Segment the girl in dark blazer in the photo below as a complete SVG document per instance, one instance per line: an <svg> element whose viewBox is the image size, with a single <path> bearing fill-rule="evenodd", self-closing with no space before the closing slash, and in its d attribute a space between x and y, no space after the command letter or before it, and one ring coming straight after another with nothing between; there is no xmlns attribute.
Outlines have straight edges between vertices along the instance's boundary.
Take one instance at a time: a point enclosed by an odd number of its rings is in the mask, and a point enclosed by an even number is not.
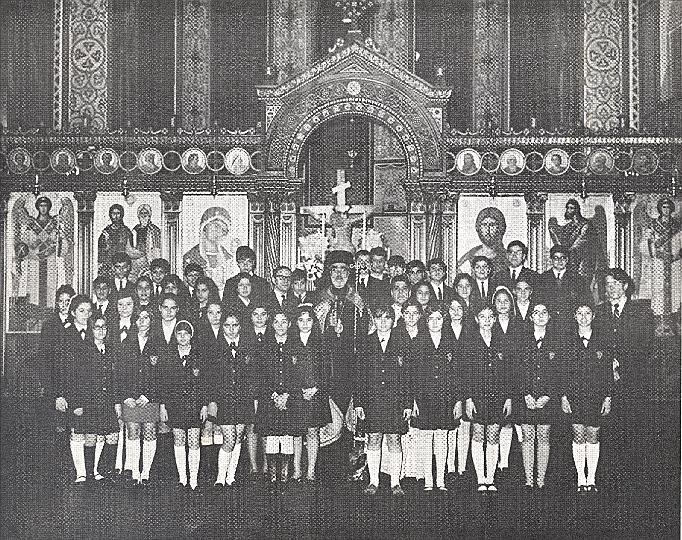
<svg viewBox="0 0 682 540"><path fill-rule="evenodd" d="M156 451L157 439L156 425L161 418L162 375L160 361L161 349L151 336L152 316L148 310L140 310L135 321L136 332L129 334L122 344L122 356L120 362L120 376L117 392L122 411L121 419L125 422L127 432L124 471L125 479L145 485L149 483L149 476ZM141 450L143 467L140 472L140 456ZM140 439L141 435L144 441L142 448Z"/></svg>
<svg viewBox="0 0 682 540"><path fill-rule="evenodd" d="M293 365L296 411L292 416L294 440L294 478L299 478L301 473L302 435L305 434L306 438L308 465L306 480L312 483L316 478L315 470L320 442L320 428L332 421L329 397L326 391L326 372L323 358L325 353L322 349L322 336L312 306L302 305L297 310L288 341L287 351Z"/></svg>
<svg viewBox="0 0 682 540"><path fill-rule="evenodd" d="M175 349L167 349L161 361L163 368L163 390L162 401L165 405L169 423L172 428L174 441L174 451L179 483L183 487L187 486L187 463L189 463L189 485L192 490L197 489L200 458L200 430L202 422L207 418L207 381L198 350L191 344L195 329L190 322L183 320L176 324L175 332L178 345ZM189 452L185 451L187 442Z"/></svg>
<svg viewBox="0 0 682 540"><path fill-rule="evenodd" d="M557 385L561 364L561 358L565 353L557 332L549 326L550 315L546 305L541 303L536 303L531 314L533 325L533 331L527 334L522 354L521 394L524 400L524 405L521 416L523 435L522 451L527 488L532 488L534 484L533 474L535 463L535 440L537 435L538 444L537 451L537 487L543 489L550 451L550 426L558 411L558 392Z"/></svg>
<svg viewBox="0 0 682 540"><path fill-rule="evenodd" d="M405 496L399 482L402 463L401 435L407 432L407 422L412 414L413 398L410 389L410 361L408 357L409 347L405 334L393 331L394 310L390 305L376 307L372 311L376 331L363 340L358 351L356 369L356 392L354 399L356 413L359 419L365 421L365 430L368 434L367 461L370 478L364 494L373 495L378 491L382 440L387 437L388 455L383 457L389 461L392 494L396 496Z"/></svg>
<svg viewBox="0 0 682 540"><path fill-rule="evenodd" d="M411 358L412 374L412 393L414 397L413 417L415 417L414 424L420 431L420 451L425 479L424 491L430 491L434 488L432 464L434 454L436 458L436 486L438 490L447 491L445 484L445 469L448 446L448 431L454 429L462 414L461 392L462 380L461 363L456 369L453 351L455 347L453 334L443 328L447 309L443 304L437 303L426 308L424 316L426 321L427 328L421 349Z"/></svg>
<svg viewBox="0 0 682 540"><path fill-rule="evenodd" d="M505 351L498 350L493 339L492 329L496 319L493 308L482 302L476 310L475 319L479 328L473 335L466 350L469 363L466 397L466 413L473 425L471 452L479 484L478 491L497 491L494 480L499 454L499 435L500 425L506 423L506 418L511 414L512 402L509 384L511 367ZM485 456L483 449L484 437L487 442Z"/></svg>
<svg viewBox="0 0 682 540"><path fill-rule="evenodd" d="M241 336L241 326L238 312L226 311L223 315L221 337L210 354L209 377L210 382L209 393L208 419L220 426L223 437L223 443L218 454L218 467L215 486L233 485L241 448L236 442L241 440L244 433L245 425L253 421L254 413L254 397L250 391L248 383L249 364L254 361L251 345Z"/></svg>
<svg viewBox="0 0 682 540"><path fill-rule="evenodd" d="M197 280L194 288L194 292L190 300L189 308L191 319L195 325L199 322L205 320L207 310L210 303L216 302L220 303L220 299L217 287L211 278L204 276L200 276Z"/></svg>
<svg viewBox="0 0 682 540"><path fill-rule="evenodd" d="M221 322L222 316L222 305L219 299L213 299L207 303L205 317L200 319L195 326L195 336L193 336L193 340L201 354L204 369L212 363L211 353L217 345L223 334ZM203 424L201 435L201 446L210 446L214 444L222 444L222 433L219 426L208 419Z"/></svg>
<svg viewBox="0 0 682 540"><path fill-rule="evenodd" d="M472 334L472 324L469 314L469 309L463 298L456 294L450 301L448 305L448 316L445 329L451 337L452 351L455 365L466 371L466 361L465 352L468 341ZM449 473L457 471L460 476L464 474L467 464L471 435L471 423L463 413L457 427L448 432L448 448L447 469ZM466 372L462 375L466 378ZM460 373L460 368L456 369Z"/></svg>
<svg viewBox="0 0 682 540"><path fill-rule="evenodd" d="M609 347L608 336L593 326L594 313L590 305L584 304L578 307L575 314L577 325L576 331L570 336L560 387L562 411L571 419L573 433L572 452L578 480L578 492L596 491L595 480L600 451L599 434L601 421L611 412L611 393L613 381L613 357ZM584 474L587 463L587 476Z"/></svg>
<svg viewBox="0 0 682 540"><path fill-rule="evenodd" d="M533 323L532 322L531 317L533 305L532 301L533 285L531 281L521 278L517 282L514 287L515 302L516 310L515 317L518 322L524 323L527 328L532 328Z"/></svg>

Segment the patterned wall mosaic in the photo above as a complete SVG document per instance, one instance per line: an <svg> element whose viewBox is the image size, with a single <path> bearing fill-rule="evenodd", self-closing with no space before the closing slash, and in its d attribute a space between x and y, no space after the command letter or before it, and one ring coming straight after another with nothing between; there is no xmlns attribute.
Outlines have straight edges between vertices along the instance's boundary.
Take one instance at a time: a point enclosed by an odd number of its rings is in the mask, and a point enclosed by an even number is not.
<svg viewBox="0 0 682 540"><path fill-rule="evenodd" d="M210 37L210 0L196 0L184 4L183 23L182 93L182 127L189 130L203 130L209 126L211 113L210 92L210 62L211 58Z"/></svg>

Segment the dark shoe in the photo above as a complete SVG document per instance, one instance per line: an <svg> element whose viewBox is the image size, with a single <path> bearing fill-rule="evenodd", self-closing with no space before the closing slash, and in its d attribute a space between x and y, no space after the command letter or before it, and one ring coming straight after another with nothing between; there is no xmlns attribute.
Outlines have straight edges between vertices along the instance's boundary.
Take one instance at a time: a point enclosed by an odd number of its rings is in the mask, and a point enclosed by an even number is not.
<svg viewBox="0 0 682 540"><path fill-rule="evenodd" d="M378 488L379 487L373 484L369 484L365 489L364 487L363 493L366 495L376 495Z"/></svg>
<svg viewBox="0 0 682 540"><path fill-rule="evenodd" d="M400 497L404 497L405 493L401 486L399 484L391 487L391 491L393 496Z"/></svg>

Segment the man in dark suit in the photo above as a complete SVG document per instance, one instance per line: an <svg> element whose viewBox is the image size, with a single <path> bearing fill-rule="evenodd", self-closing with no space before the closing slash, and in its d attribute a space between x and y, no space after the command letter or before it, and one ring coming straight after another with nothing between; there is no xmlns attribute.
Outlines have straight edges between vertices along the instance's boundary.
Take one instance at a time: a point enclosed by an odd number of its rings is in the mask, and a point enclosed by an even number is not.
<svg viewBox="0 0 682 540"><path fill-rule="evenodd" d="M265 298L263 303L268 313L275 313L283 309L290 317L298 306L298 302L294 295L291 286L292 271L286 266L279 266L273 270L272 278L273 288Z"/></svg>
<svg viewBox="0 0 682 540"><path fill-rule="evenodd" d="M370 307L386 303L390 301L390 280L384 272L385 270L387 254L383 247L374 247L370 252L369 268L370 272L367 282L366 292L363 296L367 301Z"/></svg>
<svg viewBox="0 0 682 540"><path fill-rule="evenodd" d="M115 303L119 297L134 295L134 282L129 277L132 266L131 258L125 253L114 253L111 260L112 264L113 277L110 281L110 299Z"/></svg>
<svg viewBox="0 0 682 540"><path fill-rule="evenodd" d="M519 240L514 240L508 244L506 251L507 260L510 266L500 270L494 274L492 280L497 286L501 285L506 287L513 292L517 282L521 279L532 285L537 281L538 273L524 266L528 254L528 250L525 244Z"/></svg>
<svg viewBox="0 0 682 540"><path fill-rule="evenodd" d="M607 452L608 467L614 472L614 481L618 484L636 483L638 473L644 464L647 451L644 445L647 439L645 428L648 424L646 415L651 414L653 338L654 321L653 314L647 305L630 299L633 290L632 281L626 272L618 268L611 268L605 274L606 301L596 307L595 327L609 336L613 354L612 425L608 433L612 451Z"/></svg>
<svg viewBox="0 0 682 540"><path fill-rule="evenodd" d="M591 294L583 278L576 273L566 269L569 255L567 246L555 245L550 250L550 256L552 263L552 268L539 275L537 292L533 297L535 301L543 302L547 307L555 325L563 335L573 328L575 309L582 303L591 304Z"/></svg>
<svg viewBox="0 0 682 540"><path fill-rule="evenodd" d="M111 284L109 280L103 276L98 276L93 282L92 288L93 290L93 308L94 306L93 316L99 314L105 317L108 323L112 321L112 319L116 317L116 304L110 300L111 292Z"/></svg>
<svg viewBox="0 0 682 540"><path fill-rule="evenodd" d="M355 264L356 272L357 292L366 300L367 298L367 290L369 285L370 269L370 253L366 250L358 250L355 254Z"/></svg>
<svg viewBox="0 0 682 540"><path fill-rule="evenodd" d="M307 276L304 270L297 268L291 273L291 280L293 297L296 307L303 304L317 305L317 296L316 291L307 291Z"/></svg>
<svg viewBox="0 0 682 540"><path fill-rule="evenodd" d="M496 285L491 278L492 264L488 257L481 255L477 255L472 259L471 263L473 270L475 286L471 296L478 303L486 303L490 301L495 291Z"/></svg>
<svg viewBox="0 0 682 540"><path fill-rule="evenodd" d="M256 253L248 246L239 246L236 251L235 255L239 273L245 272L251 276L252 294L251 292L252 300L258 298L263 299L267 297L270 290L270 284L266 279L254 273L256 262ZM227 306L234 306L237 300L237 285L239 281L238 274L227 280L223 291L223 309Z"/></svg>
<svg viewBox="0 0 682 540"><path fill-rule="evenodd" d="M157 304L163 293L163 288L161 285L164 279L171 271L170 263L166 259L158 258L151 261L150 266L150 275L152 283L151 298L151 302Z"/></svg>
<svg viewBox="0 0 682 540"><path fill-rule="evenodd" d="M428 278L432 293L433 298L440 302L449 302L454 295L454 290L445 284L445 281L447 273L447 268L443 259L439 258L433 258L427 262L426 269L428 273Z"/></svg>

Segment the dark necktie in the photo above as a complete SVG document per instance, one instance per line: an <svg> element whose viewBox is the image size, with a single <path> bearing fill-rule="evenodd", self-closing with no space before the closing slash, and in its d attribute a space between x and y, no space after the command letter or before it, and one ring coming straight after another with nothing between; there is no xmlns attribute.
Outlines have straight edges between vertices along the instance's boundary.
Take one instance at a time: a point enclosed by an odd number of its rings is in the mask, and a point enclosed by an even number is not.
<svg viewBox="0 0 682 540"><path fill-rule="evenodd" d="M486 294L484 282L481 282L480 285L481 298L485 298L484 299L487 297Z"/></svg>
<svg viewBox="0 0 682 540"><path fill-rule="evenodd" d="M236 343L232 342L231 343L230 341L229 346L232 351L235 351L236 349Z"/></svg>
<svg viewBox="0 0 682 540"><path fill-rule="evenodd" d="M99 348L100 353L103 355L105 355L106 351L105 347L103 344L100 350Z"/></svg>
<svg viewBox="0 0 682 540"><path fill-rule="evenodd" d="M613 316L615 319L619 319L620 315L620 311L619 304L614 304L613 307Z"/></svg>
<svg viewBox="0 0 682 540"><path fill-rule="evenodd" d="M121 343L127 336L128 330L128 326L124 326L120 328L120 337Z"/></svg>
<svg viewBox="0 0 682 540"><path fill-rule="evenodd" d="M442 300L442 293L440 287L439 287L437 288L436 289L436 294L437 300Z"/></svg>
<svg viewBox="0 0 682 540"><path fill-rule="evenodd" d="M384 338L380 340L380 344L383 352L385 352L386 346L386 339Z"/></svg>
<svg viewBox="0 0 682 540"><path fill-rule="evenodd" d="M261 333L257 333L257 339L259 343L261 343L263 339L263 334Z"/></svg>

